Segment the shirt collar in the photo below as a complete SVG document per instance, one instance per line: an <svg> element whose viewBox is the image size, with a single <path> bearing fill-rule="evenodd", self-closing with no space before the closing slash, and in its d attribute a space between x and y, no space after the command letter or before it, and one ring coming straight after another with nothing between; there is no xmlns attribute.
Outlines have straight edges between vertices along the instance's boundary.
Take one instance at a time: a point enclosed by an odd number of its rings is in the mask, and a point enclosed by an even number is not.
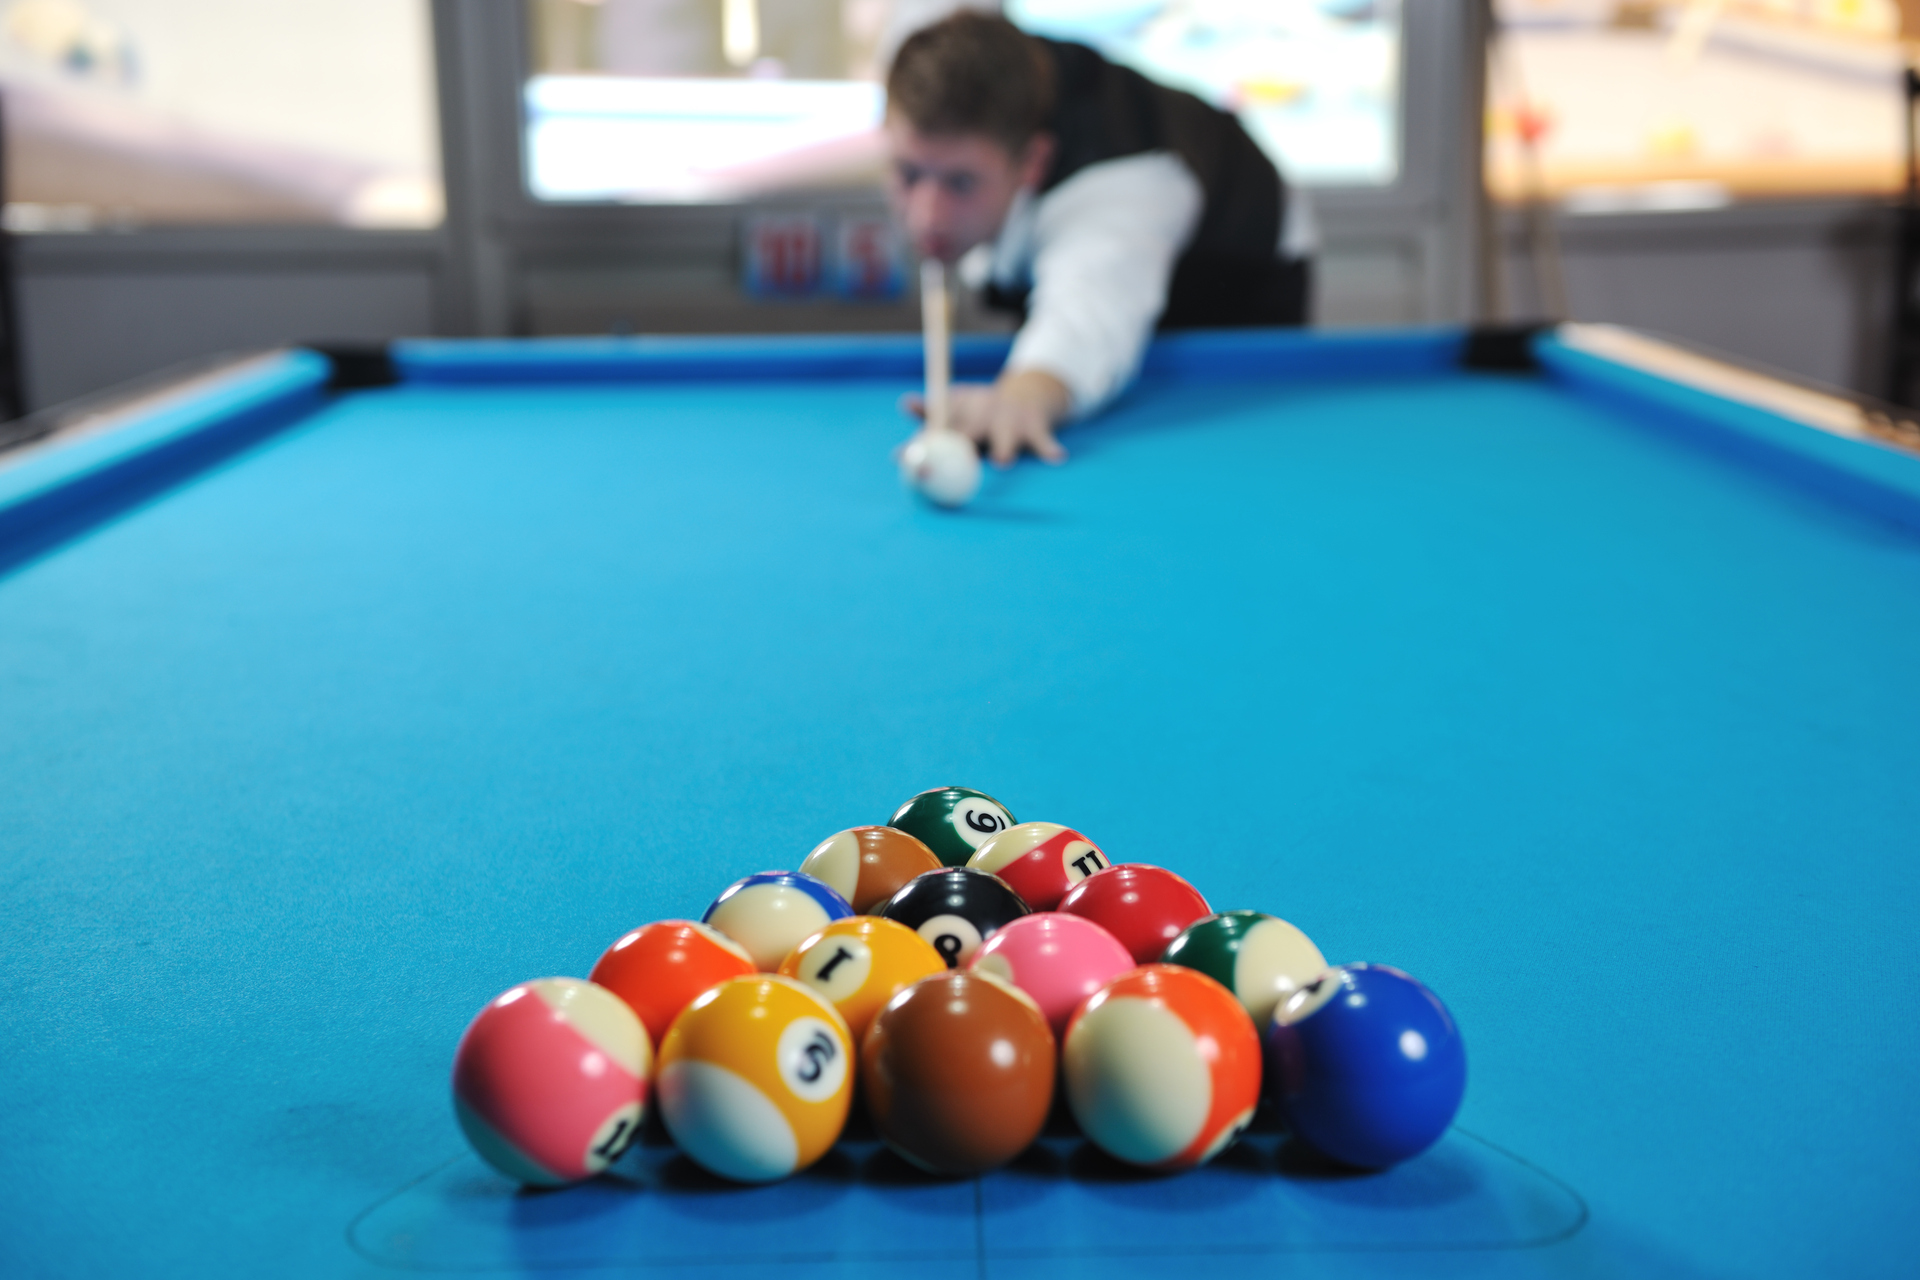
<svg viewBox="0 0 1920 1280"><path fill-rule="evenodd" d="M1033 192L1024 186L1016 194L998 236L991 244L988 276L997 285L1016 287L1028 284L1033 255L1037 200Z"/></svg>

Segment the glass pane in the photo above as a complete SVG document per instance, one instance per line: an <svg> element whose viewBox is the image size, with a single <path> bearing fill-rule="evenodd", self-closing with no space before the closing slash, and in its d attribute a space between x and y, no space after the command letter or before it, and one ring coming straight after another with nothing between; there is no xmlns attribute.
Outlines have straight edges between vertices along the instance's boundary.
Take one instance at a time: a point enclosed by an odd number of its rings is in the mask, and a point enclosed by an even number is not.
<svg viewBox="0 0 1920 1280"><path fill-rule="evenodd" d="M1489 189L1498 199L1555 199L1580 212L1711 207L1742 198L1896 191L1903 182L1902 62L1894 0L1496 0L1501 31L1490 66L1486 172Z"/></svg>
<svg viewBox="0 0 1920 1280"><path fill-rule="evenodd" d="M734 200L785 190L878 183L881 160L877 131L885 104L879 80L902 34L956 6L955 0L526 0L533 65L525 93L529 187L543 200L653 202ZM1398 174L1399 8L1393 0L1012 0L1007 14L1032 31L1092 43L1112 57L1240 113L1252 132L1299 182L1327 184L1387 183Z"/></svg>
<svg viewBox="0 0 1920 1280"><path fill-rule="evenodd" d="M428 0L15 0L0 10L0 90L5 96L8 153L6 226L15 231L81 230L163 224L304 224L380 228L437 226L443 209Z"/></svg>
<svg viewBox="0 0 1920 1280"><path fill-rule="evenodd" d="M1376 185L1394 182L1399 170L1400 5L1395 0L1009 0L1008 14L1030 31L1093 45L1112 59L1236 113L1291 180L1310 185Z"/></svg>

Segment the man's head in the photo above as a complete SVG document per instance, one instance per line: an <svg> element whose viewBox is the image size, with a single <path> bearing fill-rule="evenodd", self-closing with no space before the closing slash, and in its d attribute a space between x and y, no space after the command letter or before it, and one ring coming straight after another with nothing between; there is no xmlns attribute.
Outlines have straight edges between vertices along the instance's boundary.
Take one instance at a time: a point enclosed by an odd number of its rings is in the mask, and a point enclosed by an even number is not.
<svg viewBox="0 0 1920 1280"><path fill-rule="evenodd" d="M1043 47L1002 18L964 10L909 37L898 50L888 74L886 132L890 156L890 191L918 252L949 262L997 234L1018 191L1040 185L1052 157L1053 141L1043 128L1053 107L1053 67Z"/></svg>

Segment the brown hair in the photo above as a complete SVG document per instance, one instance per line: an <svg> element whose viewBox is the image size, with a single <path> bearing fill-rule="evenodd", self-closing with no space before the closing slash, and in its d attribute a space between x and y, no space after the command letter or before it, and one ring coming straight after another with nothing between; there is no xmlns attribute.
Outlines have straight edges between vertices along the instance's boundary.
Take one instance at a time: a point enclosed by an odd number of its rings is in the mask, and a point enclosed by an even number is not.
<svg viewBox="0 0 1920 1280"><path fill-rule="evenodd" d="M1054 105L1054 76L1052 62L1042 45L1002 17L963 9L909 36L895 55L886 80L889 107L920 132L932 135L983 134L1018 155L1045 124Z"/></svg>

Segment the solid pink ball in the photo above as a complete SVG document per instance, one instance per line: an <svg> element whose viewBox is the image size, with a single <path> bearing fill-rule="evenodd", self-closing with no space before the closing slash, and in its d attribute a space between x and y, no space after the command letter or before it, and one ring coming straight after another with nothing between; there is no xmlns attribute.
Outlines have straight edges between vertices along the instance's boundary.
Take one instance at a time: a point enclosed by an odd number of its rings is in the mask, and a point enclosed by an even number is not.
<svg viewBox="0 0 1920 1280"><path fill-rule="evenodd" d="M1110 980L1136 966L1128 950L1103 927L1082 917L1055 912L1041 912L1022 917L1004 926L981 945L969 962L969 969L1011 983L1038 1003L1057 1040L1077 1006Z"/></svg>

